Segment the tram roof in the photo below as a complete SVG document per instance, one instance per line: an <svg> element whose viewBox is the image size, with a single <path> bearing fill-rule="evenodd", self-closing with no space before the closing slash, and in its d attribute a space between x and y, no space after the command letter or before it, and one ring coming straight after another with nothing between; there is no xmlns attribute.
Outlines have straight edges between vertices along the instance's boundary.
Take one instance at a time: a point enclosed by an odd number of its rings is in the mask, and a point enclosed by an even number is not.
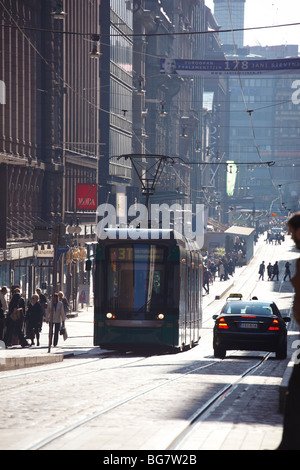
<svg viewBox="0 0 300 470"><path fill-rule="evenodd" d="M150 228L120 227L114 228L103 228L110 240L114 239L119 240L145 241L166 240L175 240L180 243L184 245L187 250L192 251L199 251L200 248L196 241L185 236L178 232L173 229L154 228Z"/></svg>

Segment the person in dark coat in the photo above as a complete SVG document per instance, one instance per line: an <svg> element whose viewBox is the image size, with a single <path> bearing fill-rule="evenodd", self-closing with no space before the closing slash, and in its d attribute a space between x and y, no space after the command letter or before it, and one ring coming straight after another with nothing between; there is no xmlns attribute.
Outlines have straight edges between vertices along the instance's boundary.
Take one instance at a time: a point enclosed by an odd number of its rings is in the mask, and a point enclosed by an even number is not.
<svg viewBox="0 0 300 470"><path fill-rule="evenodd" d="M285 265L285 274L283 279L285 282L286 278L287 277L288 277L290 281L291 279L291 275L290 268L291 264L287 261Z"/></svg>
<svg viewBox="0 0 300 470"><path fill-rule="evenodd" d="M275 276L278 278L276 279L278 282L279 271L278 262L277 260L273 266L273 270L272 279L273 282Z"/></svg>
<svg viewBox="0 0 300 470"><path fill-rule="evenodd" d="M267 267L268 280L271 280L273 272L273 267L270 262Z"/></svg>
<svg viewBox="0 0 300 470"><path fill-rule="evenodd" d="M265 264L265 263L263 260L259 267L259 281L260 279L264 280Z"/></svg>
<svg viewBox="0 0 300 470"><path fill-rule="evenodd" d="M31 345L35 345L34 340L36 336L37 342L37 346L40 346L39 340L40 336L40 332L42 328L43 314L42 306L39 302L39 298L37 294L33 294L32 298L27 310L26 318L28 322L28 329L27 336L31 341Z"/></svg>
<svg viewBox="0 0 300 470"><path fill-rule="evenodd" d="M25 300L21 297L19 289L15 289L13 296L9 304L8 314L6 321L6 332L4 337L4 341L6 345L6 347L11 345L14 333L18 337L19 343L23 348L29 346L24 336L23 331L23 324L25 313ZM13 321L11 317L16 308L20 311L19 319Z"/></svg>

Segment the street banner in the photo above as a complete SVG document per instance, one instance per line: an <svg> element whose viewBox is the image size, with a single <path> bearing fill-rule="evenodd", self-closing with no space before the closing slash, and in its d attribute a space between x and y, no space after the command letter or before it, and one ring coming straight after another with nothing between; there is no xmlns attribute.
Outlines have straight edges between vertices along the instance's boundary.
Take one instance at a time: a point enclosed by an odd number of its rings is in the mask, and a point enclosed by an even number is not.
<svg viewBox="0 0 300 470"><path fill-rule="evenodd" d="M272 59L246 60L197 60L164 58L166 59L160 59L160 73L165 74L171 74L183 76L193 76L198 75L210 77L215 76L225 76L244 75L242 76L284 73L296 73L300 68L300 58Z"/></svg>
<svg viewBox="0 0 300 470"><path fill-rule="evenodd" d="M89 305L89 285L79 285L78 294L78 303L85 304Z"/></svg>

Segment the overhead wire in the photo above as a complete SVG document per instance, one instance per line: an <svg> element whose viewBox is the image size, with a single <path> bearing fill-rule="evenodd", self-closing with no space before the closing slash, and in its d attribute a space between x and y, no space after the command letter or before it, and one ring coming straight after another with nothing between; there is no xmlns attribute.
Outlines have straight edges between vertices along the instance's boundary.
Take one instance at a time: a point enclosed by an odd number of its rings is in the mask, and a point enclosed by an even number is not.
<svg viewBox="0 0 300 470"><path fill-rule="evenodd" d="M173 36L196 35L202 35L219 33L218 34L233 32L246 31L269 29L273 29L278 28L299 26L300 25L299 21L294 23L287 23L275 25L253 26L254 27L223 29L216 30L194 31L173 31L169 32L139 33L126 33L126 34L122 32L113 34L100 32L99 36L102 37L142 37ZM24 25L23 29L30 30L36 32L47 32L57 34L71 35L82 36L91 36L91 33L87 33L71 31L62 31L53 29L41 28L36 28L25 26ZM15 28L18 26L8 25L3 25L4 27L9 28Z"/></svg>
<svg viewBox="0 0 300 470"><path fill-rule="evenodd" d="M29 30L45 32L83 36L91 36L91 33L70 32L55 30L51 30L27 27L25 26L20 27L4 4L2 0L0 0L0 3L10 18L14 25L8 25L2 24L3 27L17 28L35 52L54 73L57 78L63 83L65 87L69 89L81 99L94 108L109 114L111 112L102 108L83 96L80 92L76 90L62 77L59 74L55 68L42 54L33 43L29 37L25 34L23 30ZM264 26L247 28L233 28L231 18L231 14L228 0L227 0L227 4L230 16L231 30L213 30L207 31L159 33L131 34L126 34L122 33L113 35L114 36L139 36L143 35L152 36L173 35L190 34L204 34L213 33L232 32L234 46L236 55L236 46L234 38L234 31L244 31L256 29L263 29L283 27L294 26L299 26L300 23L291 23L279 25ZM253 137L256 149L261 163L265 163L261 157L255 133L252 117L252 112L255 110L250 110L247 104L239 70L237 67L240 86L245 107L250 119ZM256 109L255 111L268 107L280 105L291 100L288 100L284 102L277 103ZM133 130L132 134L141 142L137 134ZM276 188L275 184L270 173L272 185ZM110 34L103 34L99 36L113 36Z"/></svg>
<svg viewBox="0 0 300 470"><path fill-rule="evenodd" d="M237 67L237 71L242 97L245 107L245 109L248 114L250 122L252 133L254 144L259 159L263 164L263 160L261 156L259 147L256 139L256 135L253 121L252 117L253 109L250 109L246 101L241 75L239 67L237 48L234 35L234 30L232 21L230 5L229 4L229 0L227 0L227 6L232 35L234 50L236 63ZM272 176L270 166L268 166L269 173L271 182L275 190L280 192L279 188L275 183Z"/></svg>

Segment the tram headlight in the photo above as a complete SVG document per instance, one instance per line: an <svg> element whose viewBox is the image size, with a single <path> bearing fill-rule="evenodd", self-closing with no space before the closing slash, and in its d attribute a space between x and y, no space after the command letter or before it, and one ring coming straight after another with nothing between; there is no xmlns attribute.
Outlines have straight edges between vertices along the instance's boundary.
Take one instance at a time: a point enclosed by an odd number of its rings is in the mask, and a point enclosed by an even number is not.
<svg viewBox="0 0 300 470"><path fill-rule="evenodd" d="M114 319L115 317L115 315L110 312L109 311L106 315L106 318L109 319Z"/></svg>
<svg viewBox="0 0 300 470"><path fill-rule="evenodd" d="M162 313L161 313L157 315L157 319L162 320L164 319L165 315Z"/></svg>

